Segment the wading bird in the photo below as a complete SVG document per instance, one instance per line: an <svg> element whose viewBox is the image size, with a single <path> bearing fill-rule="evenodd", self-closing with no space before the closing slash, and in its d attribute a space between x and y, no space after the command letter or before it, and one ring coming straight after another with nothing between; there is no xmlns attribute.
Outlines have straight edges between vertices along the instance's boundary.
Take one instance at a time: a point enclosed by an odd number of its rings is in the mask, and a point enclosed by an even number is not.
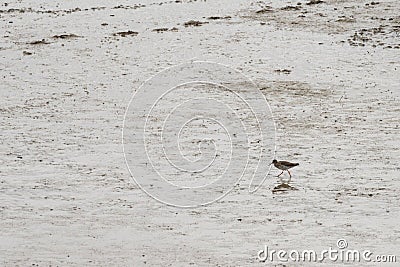
<svg viewBox="0 0 400 267"><path fill-rule="evenodd" d="M289 173L290 177L291 180L291 176L292 177L290 172L289 169L299 165L299 163L293 163L286 161L278 161L275 159L274 159L271 164L272 164L277 168L283 171L276 177L280 177L280 175L282 175L284 171L287 171Z"/></svg>

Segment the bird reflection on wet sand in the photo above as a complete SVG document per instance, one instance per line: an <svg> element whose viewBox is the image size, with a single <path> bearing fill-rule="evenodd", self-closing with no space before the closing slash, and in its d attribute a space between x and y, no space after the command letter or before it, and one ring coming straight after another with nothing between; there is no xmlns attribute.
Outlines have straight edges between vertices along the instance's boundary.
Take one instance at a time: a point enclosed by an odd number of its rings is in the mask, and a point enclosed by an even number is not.
<svg viewBox="0 0 400 267"><path fill-rule="evenodd" d="M298 189L292 186L291 186L287 183L282 183L276 186L272 189L272 193L287 193L289 191L294 191L298 190Z"/></svg>

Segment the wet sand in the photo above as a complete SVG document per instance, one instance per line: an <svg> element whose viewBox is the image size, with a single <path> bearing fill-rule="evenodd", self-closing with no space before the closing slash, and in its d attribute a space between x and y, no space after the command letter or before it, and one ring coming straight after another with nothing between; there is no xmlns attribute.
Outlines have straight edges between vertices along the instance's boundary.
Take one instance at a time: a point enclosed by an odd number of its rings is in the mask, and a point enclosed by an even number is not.
<svg viewBox="0 0 400 267"><path fill-rule="evenodd" d="M398 254L399 245L400 187L399 173L400 81L400 22L398 1L245 1L182 1L145 2L71 1L46 3L42 1L7 2L1 4L0 73L3 81L0 87L0 226L1 230L0 265L5 266L189 266L261 266L256 253L267 245L273 249L313 249L319 251L336 246L337 239L346 238L350 249L370 250L375 254ZM236 68L255 81L271 107L277 128L276 155L280 159L298 162L290 186L282 185L276 176L280 172L274 169L261 189L250 195L247 189L248 180L241 181L228 196L209 206L193 209L181 209L167 206L148 197L131 179L122 153L121 134L124 114L133 93L144 81L165 68L194 59L223 63ZM337 265L326 260L328 267Z"/></svg>

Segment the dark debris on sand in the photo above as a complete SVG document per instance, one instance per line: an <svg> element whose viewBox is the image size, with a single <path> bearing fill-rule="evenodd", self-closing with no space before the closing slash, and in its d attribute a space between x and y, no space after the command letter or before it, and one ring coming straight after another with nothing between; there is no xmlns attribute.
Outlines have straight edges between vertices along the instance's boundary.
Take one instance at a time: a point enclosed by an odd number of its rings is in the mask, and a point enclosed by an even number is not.
<svg viewBox="0 0 400 267"><path fill-rule="evenodd" d="M218 20L227 19L231 19L231 16L227 16L223 17L219 16L211 16L206 19L211 20Z"/></svg>
<svg viewBox="0 0 400 267"><path fill-rule="evenodd" d="M119 36L123 37L130 36L136 36L140 33L134 31L128 30L130 31L124 31L118 32L113 34L113 36Z"/></svg>
<svg viewBox="0 0 400 267"><path fill-rule="evenodd" d="M272 7L268 6L255 12L256 14L260 14L269 13L274 11Z"/></svg>
<svg viewBox="0 0 400 267"><path fill-rule="evenodd" d="M324 1L320 0L309 0L311 1L305 4L308 5L312 5L324 3Z"/></svg>
<svg viewBox="0 0 400 267"><path fill-rule="evenodd" d="M54 35L53 38L56 39L64 39L75 38L79 38L80 36L73 34L62 34L60 35Z"/></svg>
<svg viewBox="0 0 400 267"><path fill-rule="evenodd" d="M152 32L162 33L165 32L169 31L173 32L177 32L178 30L178 28L174 27L172 28L157 28L152 30Z"/></svg>
<svg viewBox="0 0 400 267"><path fill-rule="evenodd" d="M185 28L186 27L188 27L197 26L195 27L202 26L203 24L207 24L210 22L204 22L192 20L189 21L184 23Z"/></svg>
<svg viewBox="0 0 400 267"><path fill-rule="evenodd" d="M40 40L34 41L27 43L28 44L35 45L48 44L50 43L48 42L44 39Z"/></svg>

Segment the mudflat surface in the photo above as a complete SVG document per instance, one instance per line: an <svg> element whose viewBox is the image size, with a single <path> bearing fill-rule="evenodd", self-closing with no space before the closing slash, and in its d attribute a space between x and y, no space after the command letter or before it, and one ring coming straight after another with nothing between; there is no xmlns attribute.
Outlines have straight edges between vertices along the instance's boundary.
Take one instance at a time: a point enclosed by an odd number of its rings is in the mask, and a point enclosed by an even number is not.
<svg viewBox="0 0 400 267"><path fill-rule="evenodd" d="M5 266L246 266L267 265L257 260L257 253L267 245L271 249L322 250L335 247L337 239L346 239L349 249L370 250L375 254L396 254L399 262L400 232L398 219L400 215L400 144L399 140L400 122L400 22L398 1L243 1L99 1L18 1L2 2L0 8L0 77L0 265ZM255 82L268 101L276 123L276 158L301 163L294 170L290 186L280 184L277 169L272 171L262 187L253 195L247 191L248 180L243 180L223 199L206 207L183 209L167 206L150 198L131 180L122 150L121 134L125 111L132 95L144 81L163 69L192 60L214 61L238 69ZM338 266L327 260L326 265Z"/></svg>

